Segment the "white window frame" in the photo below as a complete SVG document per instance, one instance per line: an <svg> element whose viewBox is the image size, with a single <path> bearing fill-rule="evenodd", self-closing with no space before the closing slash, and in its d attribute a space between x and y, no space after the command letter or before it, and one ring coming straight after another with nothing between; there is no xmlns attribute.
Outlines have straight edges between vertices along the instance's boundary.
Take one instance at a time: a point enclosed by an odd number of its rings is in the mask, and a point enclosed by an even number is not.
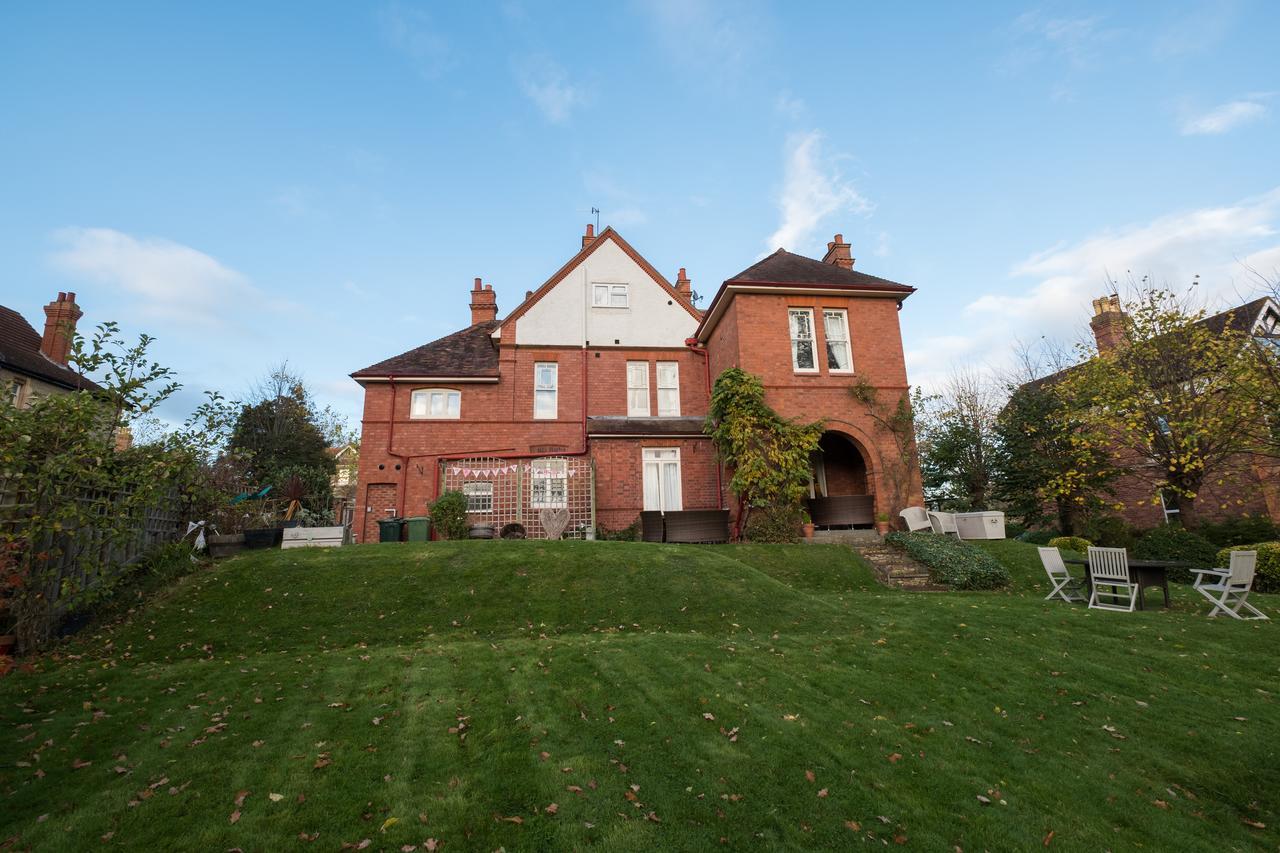
<svg viewBox="0 0 1280 853"><path fill-rule="evenodd" d="M20 408L23 401L24 392L26 388L26 382L24 378L16 377L11 380L7 394L9 403L16 408Z"/></svg>
<svg viewBox="0 0 1280 853"><path fill-rule="evenodd" d="M657 416L662 417L679 417L681 413L680 401L679 362L673 361L658 361L656 367L657 393Z"/></svg>
<svg viewBox="0 0 1280 853"><path fill-rule="evenodd" d="M828 371L834 374L850 374L854 372L850 337L846 309L823 308L825 346ZM837 368L832 365L831 356L831 347L832 343L843 343L847 367ZM833 339L829 333L828 318L839 318L839 330L844 337Z"/></svg>
<svg viewBox="0 0 1280 853"><path fill-rule="evenodd" d="M424 388L411 391L410 412L410 419L460 419L460 390L444 388ZM435 405L437 400L443 400L442 409L437 410Z"/></svg>
<svg viewBox="0 0 1280 853"><path fill-rule="evenodd" d="M642 448L642 485L643 505L644 511L679 511L683 509L681 460L679 448L664 447ZM674 494L669 496L665 483L674 475Z"/></svg>
<svg viewBox="0 0 1280 853"><path fill-rule="evenodd" d="M647 417L651 415L649 385L649 361L626 361L627 400L627 411L628 417Z"/></svg>
<svg viewBox="0 0 1280 853"><path fill-rule="evenodd" d="M788 323L793 367L793 371L797 373L819 373L818 356L816 345L816 334L814 324L814 313L812 308L788 308ZM810 351L813 364L809 367L800 367L799 362L799 342L807 340L810 345ZM807 318L809 334L807 338L797 335L795 318L802 315Z"/></svg>
<svg viewBox="0 0 1280 853"><path fill-rule="evenodd" d="M568 508L568 460L561 457L543 457L532 461L530 467L530 506L535 509L550 508Z"/></svg>
<svg viewBox="0 0 1280 853"><path fill-rule="evenodd" d="M534 369L533 418L538 419L547 419L554 420L558 418L558 362L535 362ZM550 369L551 380L549 384L545 383L540 384L540 379L543 369ZM540 410L539 400L550 400L549 411L545 408Z"/></svg>
<svg viewBox="0 0 1280 853"><path fill-rule="evenodd" d="M592 282L592 307L597 308L620 308L624 309L629 307L629 285L625 283L605 282Z"/></svg>
<svg viewBox="0 0 1280 853"><path fill-rule="evenodd" d="M494 483L490 481L473 481L462 484L461 491L467 499L467 512L479 514L493 514ZM488 504L476 506L484 503Z"/></svg>

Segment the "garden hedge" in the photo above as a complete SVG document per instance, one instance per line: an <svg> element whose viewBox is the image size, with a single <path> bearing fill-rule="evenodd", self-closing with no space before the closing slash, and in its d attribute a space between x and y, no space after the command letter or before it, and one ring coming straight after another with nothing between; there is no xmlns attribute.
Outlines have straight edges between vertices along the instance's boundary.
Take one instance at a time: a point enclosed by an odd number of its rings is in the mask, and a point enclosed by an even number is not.
<svg viewBox="0 0 1280 853"><path fill-rule="evenodd" d="M1136 559L1173 560L1188 563L1188 567L1171 567L1168 572L1169 579L1180 583L1191 583L1194 579L1193 570L1199 568L1213 568L1217 555L1217 549L1212 543L1200 536L1179 526L1166 524L1157 527L1144 534L1131 549L1131 556Z"/></svg>
<svg viewBox="0 0 1280 853"><path fill-rule="evenodd" d="M1071 551L1084 555L1092 544L1089 540L1078 536L1060 536L1049 540L1047 544L1050 547Z"/></svg>
<svg viewBox="0 0 1280 853"><path fill-rule="evenodd" d="M902 549L913 558L928 568L931 580L954 588L971 590L999 588L1009 584L1010 578L1008 570L987 553L979 548L949 536L923 532L911 533L894 532L886 535L885 542Z"/></svg>
<svg viewBox="0 0 1280 853"><path fill-rule="evenodd" d="M1230 551L1239 550L1257 550L1257 559L1253 590L1262 593L1271 593L1280 592L1280 542L1263 542L1252 544L1235 546L1223 549L1217 553L1216 568L1229 568Z"/></svg>

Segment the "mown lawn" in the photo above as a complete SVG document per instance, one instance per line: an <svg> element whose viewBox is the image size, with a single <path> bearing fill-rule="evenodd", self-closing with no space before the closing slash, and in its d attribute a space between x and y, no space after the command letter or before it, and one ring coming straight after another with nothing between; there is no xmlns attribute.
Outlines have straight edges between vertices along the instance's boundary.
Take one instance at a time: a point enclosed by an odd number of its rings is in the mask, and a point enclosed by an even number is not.
<svg viewBox="0 0 1280 853"><path fill-rule="evenodd" d="M1280 842L1280 664L1276 624L1204 619L1183 587L1172 610L1120 615L1047 602L1034 548L1009 541L986 545L1016 575L1013 589L998 593L907 593L880 588L865 565L839 546L667 546L633 543L476 542L258 553L202 570L120 626L75 641L0 683L0 845L55 851L117 846L142 849L334 850L369 840L368 849L566 849L844 848L866 843L927 849L1275 849ZM1276 617L1278 599L1255 597Z"/></svg>

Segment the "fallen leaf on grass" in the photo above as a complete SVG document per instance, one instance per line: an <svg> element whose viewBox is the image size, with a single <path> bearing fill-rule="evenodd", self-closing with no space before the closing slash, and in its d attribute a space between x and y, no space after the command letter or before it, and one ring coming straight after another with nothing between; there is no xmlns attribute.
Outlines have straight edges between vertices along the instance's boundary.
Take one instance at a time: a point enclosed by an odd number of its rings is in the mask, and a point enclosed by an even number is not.
<svg viewBox="0 0 1280 853"><path fill-rule="evenodd" d="M976 799L983 805L988 805L992 802L989 798L983 795L976 795Z"/></svg>
<svg viewBox="0 0 1280 853"><path fill-rule="evenodd" d="M241 816L241 811L238 809L231 813L229 821L231 824L237 823Z"/></svg>
<svg viewBox="0 0 1280 853"><path fill-rule="evenodd" d="M525 822L521 816L502 817L495 815L496 820L503 822L509 822L517 825L521 825Z"/></svg>
<svg viewBox="0 0 1280 853"><path fill-rule="evenodd" d="M827 798L828 794L828 788L822 788L817 793L817 798Z"/></svg>
<svg viewBox="0 0 1280 853"><path fill-rule="evenodd" d="M1157 799L1152 802L1156 807L1167 811L1170 807L1168 801Z"/></svg>
<svg viewBox="0 0 1280 853"><path fill-rule="evenodd" d="M702 716L703 716L704 720L713 721L715 720L715 715L709 712L704 712Z"/></svg>
<svg viewBox="0 0 1280 853"><path fill-rule="evenodd" d="M1056 833L1056 832L1051 830L1043 839L1043 847L1049 847Z"/></svg>
<svg viewBox="0 0 1280 853"><path fill-rule="evenodd" d="M388 828L399 822L397 817L388 817L381 826L379 832L385 833Z"/></svg>
<svg viewBox="0 0 1280 853"><path fill-rule="evenodd" d="M85 761L78 758L73 761L72 766L73 769L80 769L89 766L94 762L90 761Z"/></svg>
<svg viewBox="0 0 1280 853"><path fill-rule="evenodd" d="M812 783L816 781L816 777L815 773L811 770L805 770L805 777L808 782Z"/></svg>
<svg viewBox="0 0 1280 853"><path fill-rule="evenodd" d="M1243 824L1258 829L1266 829L1266 824L1262 822L1252 820L1245 818L1241 818Z"/></svg>
<svg viewBox="0 0 1280 853"><path fill-rule="evenodd" d="M273 802L279 802L284 799L284 795L277 793L269 793L268 798Z"/></svg>
<svg viewBox="0 0 1280 853"><path fill-rule="evenodd" d="M431 853L437 850L438 844L437 840L433 838L428 838L423 843L423 849Z"/></svg>
<svg viewBox="0 0 1280 853"><path fill-rule="evenodd" d="M851 820L847 820L844 824L846 828L854 832L857 832L861 830L861 825L859 822Z"/></svg>
<svg viewBox="0 0 1280 853"><path fill-rule="evenodd" d="M887 756L888 761L891 763L896 763L902 759L902 755L896 752Z"/></svg>
<svg viewBox="0 0 1280 853"><path fill-rule="evenodd" d="M237 793L235 800L235 804L238 808L242 806L246 798L250 795L251 791L247 790L242 790Z"/></svg>
<svg viewBox="0 0 1280 853"><path fill-rule="evenodd" d="M546 814L554 816L558 811L558 804L552 803L546 806L544 810Z"/></svg>

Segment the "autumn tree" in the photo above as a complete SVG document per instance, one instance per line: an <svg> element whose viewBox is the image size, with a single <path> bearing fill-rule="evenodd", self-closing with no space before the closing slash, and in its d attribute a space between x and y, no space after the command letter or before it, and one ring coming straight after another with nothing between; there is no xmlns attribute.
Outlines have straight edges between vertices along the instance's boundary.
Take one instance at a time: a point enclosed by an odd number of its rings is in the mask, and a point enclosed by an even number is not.
<svg viewBox="0 0 1280 853"><path fill-rule="evenodd" d="M1080 347L1085 360L1053 382L1053 391L1064 404L1053 413L1054 429L1071 435L1071 443L1087 456L1108 448L1114 463L1147 483L1151 500L1177 504L1184 518L1190 517L1208 469L1224 470L1238 455L1247 451L1260 414L1257 407L1261 376L1250 335L1227 324L1223 328L1204 323L1207 313L1168 291L1143 284L1122 302L1122 328L1119 344L1099 353L1091 342ZM1068 466L1049 479L1047 492L1080 500L1083 471Z"/></svg>
<svg viewBox="0 0 1280 853"><path fill-rule="evenodd" d="M919 445L921 474L926 497L948 509L964 511L987 509L996 455L996 425L1000 407L999 395L991 383L973 371L952 374L937 395L918 394L914 403L917 441Z"/></svg>
<svg viewBox="0 0 1280 853"><path fill-rule="evenodd" d="M316 468L330 475L334 470L334 461L327 451L331 436L322 428L324 410L318 410L303 380L284 363L274 369L254 390L250 400L242 405L231 434L228 448L247 459L251 475L262 483L271 483L279 472L290 467Z"/></svg>

